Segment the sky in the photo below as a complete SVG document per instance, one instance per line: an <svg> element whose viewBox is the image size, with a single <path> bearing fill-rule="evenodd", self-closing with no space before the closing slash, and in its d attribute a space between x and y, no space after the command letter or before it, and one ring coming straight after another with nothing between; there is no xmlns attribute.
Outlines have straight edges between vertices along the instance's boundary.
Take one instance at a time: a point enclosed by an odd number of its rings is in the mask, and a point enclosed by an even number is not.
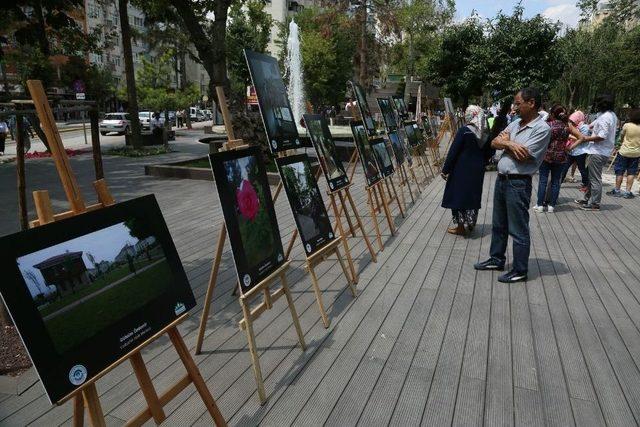
<svg viewBox="0 0 640 427"><path fill-rule="evenodd" d="M559 0L522 0L525 18L540 14L554 21L559 21L570 27L576 27L580 17L580 13L575 1ZM461 21L471 15L475 9L482 18L492 18L501 10L510 15L517 2L513 0L507 1L485 0L456 0L456 20Z"/></svg>
<svg viewBox="0 0 640 427"><path fill-rule="evenodd" d="M137 238L133 237L129 234L129 230L123 223L119 223L84 236L79 237L41 250L21 257L18 260L20 270L24 271L30 269L34 271L41 284L44 284L44 279L38 269L31 267L34 265L53 256L63 254L67 249L71 252L83 251L83 259L88 269L93 267L86 255L87 251L94 255L96 262L105 261L113 261L117 255L127 242L134 244L138 242ZM25 281L32 295L35 296L40 292L32 282L25 277Z"/></svg>

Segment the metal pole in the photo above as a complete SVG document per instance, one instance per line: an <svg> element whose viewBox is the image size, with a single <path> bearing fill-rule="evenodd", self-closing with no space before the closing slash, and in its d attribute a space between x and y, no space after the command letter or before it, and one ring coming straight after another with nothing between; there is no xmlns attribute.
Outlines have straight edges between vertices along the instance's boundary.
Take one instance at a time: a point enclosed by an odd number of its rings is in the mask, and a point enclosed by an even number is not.
<svg viewBox="0 0 640 427"><path fill-rule="evenodd" d="M82 111L82 126L83 128L84 142L86 146L88 144L86 130L86 122L85 124L86 116L86 112L84 111Z"/></svg>
<svg viewBox="0 0 640 427"><path fill-rule="evenodd" d="M23 231L28 229L28 218L26 204L26 189L25 166L24 141L24 137L23 116L20 114L16 114L16 167L17 179L18 201L18 211L20 226Z"/></svg>

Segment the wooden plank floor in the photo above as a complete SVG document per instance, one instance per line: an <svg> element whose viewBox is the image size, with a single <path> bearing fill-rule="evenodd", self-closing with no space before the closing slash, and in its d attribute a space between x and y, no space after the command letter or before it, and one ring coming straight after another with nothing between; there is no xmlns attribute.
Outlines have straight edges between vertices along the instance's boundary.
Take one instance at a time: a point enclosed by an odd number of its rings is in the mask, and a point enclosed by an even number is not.
<svg viewBox="0 0 640 427"><path fill-rule="evenodd" d="M308 275L303 271L301 244L294 245L293 266L288 276L309 349L301 351L284 301L279 301L255 323L268 402L259 406L245 335L237 326L241 309L231 293L235 275L227 244L202 354L194 358L229 425L326 425L330 426L373 425L608 425L631 426L640 423L640 228L640 201L605 198L601 213L580 212L570 201L581 194L574 183L562 185L561 204L555 214L531 214L532 245L529 282L511 285L497 283L497 273L475 271L472 264L487 257L491 234L492 195L495 173L485 177L483 205L475 232L468 238L445 234L451 214L440 207L444 183L439 178L425 188L403 220L394 207L399 234L392 237L380 216L385 248L373 264L361 237L348 239L360 274L357 298L351 296L336 260L325 261L318 269L325 305L332 323L327 330L322 326ZM199 304L180 329L190 350L194 347L198 320L222 216L212 182L165 180L140 176L138 163L106 157L107 176L119 201L151 192L156 193ZM69 404L51 408L38 383L19 396L0 395L0 425L70 425L72 412ZM124 363L96 384L109 425L119 425L142 409L143 400L130 366ZM156 387L161 390L183 374L179 360L165 338L148 347L143 354ZM211 420L192 385L167 406L167 426L211 425ZM284 195L276 203L283 240L287 243L294 226ZM353 193L370 238L374 235L359 174ZM90 162L73 158L74 167L82 177L90 175ZM31 187L46 181L46 172ZM53 197L62 200L59 190Z"/></svg>

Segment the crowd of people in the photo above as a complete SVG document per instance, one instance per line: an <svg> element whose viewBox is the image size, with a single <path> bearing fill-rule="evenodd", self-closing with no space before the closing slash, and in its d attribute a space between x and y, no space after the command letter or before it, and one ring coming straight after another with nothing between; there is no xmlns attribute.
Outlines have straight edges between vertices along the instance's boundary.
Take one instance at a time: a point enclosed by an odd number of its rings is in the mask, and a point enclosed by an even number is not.
<svg viewBox="0 0 640 427"><path fill-rule="evenodd" d="M584 211L599 211L602 199L602 177L604 169L614 154L615 188L605 194L612 197L633 198L632 187L639 168L640 152L640 110L631 110L623 127L614 111L614 101L611 95L599 95L594 102L595 116L590 122L584 112L578 110L570 112L562 105L556 104L547 109L542 105L540 92L534 88L524 88L517 93L512 103L506 101L497 111L487 112L479 106L472 105L467 108L464 117L465 124L457 131L442 168L442 176L446 181L442 207L452 210L453 226L447 230L450 234L464 235L470 233L475 226L481 203L484 175L487 163L492 159L496 160L498 174L494 190L490 258L475 265L476 270L504 270L508 237L513 239L513 261L511 270L498 278L500 282L511 283L526 280L530 247L529 222L533 175L539 174L538 189L533 211L537 213L554 213L559 202L560 187L564 181L574 181L575 169L580 171L582 196L574 201ZM619 138L619 149L615 151L617 134ZM621 188L626 175L626 189Z"/></svg>

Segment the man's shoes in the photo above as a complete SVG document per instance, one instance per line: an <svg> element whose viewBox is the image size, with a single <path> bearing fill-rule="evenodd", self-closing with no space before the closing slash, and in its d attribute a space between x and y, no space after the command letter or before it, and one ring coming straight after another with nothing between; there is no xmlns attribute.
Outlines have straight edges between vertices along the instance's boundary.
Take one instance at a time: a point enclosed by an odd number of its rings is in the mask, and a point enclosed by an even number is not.
<svg viewBox="0 0 640 427"><path fill-rule="evenodd" d="M581 206L580 209L586 211L600 211L600 205L596 204L585 204Z"/></svg>
<svg viewBox="0 0 640 427"><path fill-rule="evenodd" d="M622 198L627 199L631 199L635 197L630 191L626 191L622 196Z"/></svg>
<svg viewBox="0 0 640 427"><path fill-rule="evenodd" d="M615 188L605 193L608 195L614 197L621 197L623 196L622 192L618 189Z"/></svg>
<svg viewBox="0 0 640 427"><path fill-rule="evenodd" d="M547 208L547 213L554 213L555 209L554 206L548 205Z"/></svg>
<svg viewBox="0 0 640 427"><path fill-rule="evenodd" d="M579 205L586 205L587 203L587 201L580 199L575 199L574 202Z"/></svg>
<svg viewBox="0 0 640 427"><path fill-rule="evenodd" d="M488 259L488 260L474 264L474 268L477 270L482 270L480 271L488 270L492 270L503 271L504 269L504 264L492 258Z"/></svg>
<svg viewBox="0 0 640 427"><path fill-rule="evenodd" d="M458 224L458 225L448 228L447 231L449 234L460 235L464 235L465 233L465 229L463 224Z"/></svg>
<svg viewBox="0 0 640 427"><path fill-rule="evenodd" d="M527 279L527 273L522 273L516 271L516 270L512 270L498 277L498 281L504 283L514 283L524 281L528 280Z"/></svg>
<svg viewBox="0 0 640 427"><path fill-rule="evenodd" d="M536 212L539 213L543 213L544 211L544 206L535 205L532 209Z"/></svg>

